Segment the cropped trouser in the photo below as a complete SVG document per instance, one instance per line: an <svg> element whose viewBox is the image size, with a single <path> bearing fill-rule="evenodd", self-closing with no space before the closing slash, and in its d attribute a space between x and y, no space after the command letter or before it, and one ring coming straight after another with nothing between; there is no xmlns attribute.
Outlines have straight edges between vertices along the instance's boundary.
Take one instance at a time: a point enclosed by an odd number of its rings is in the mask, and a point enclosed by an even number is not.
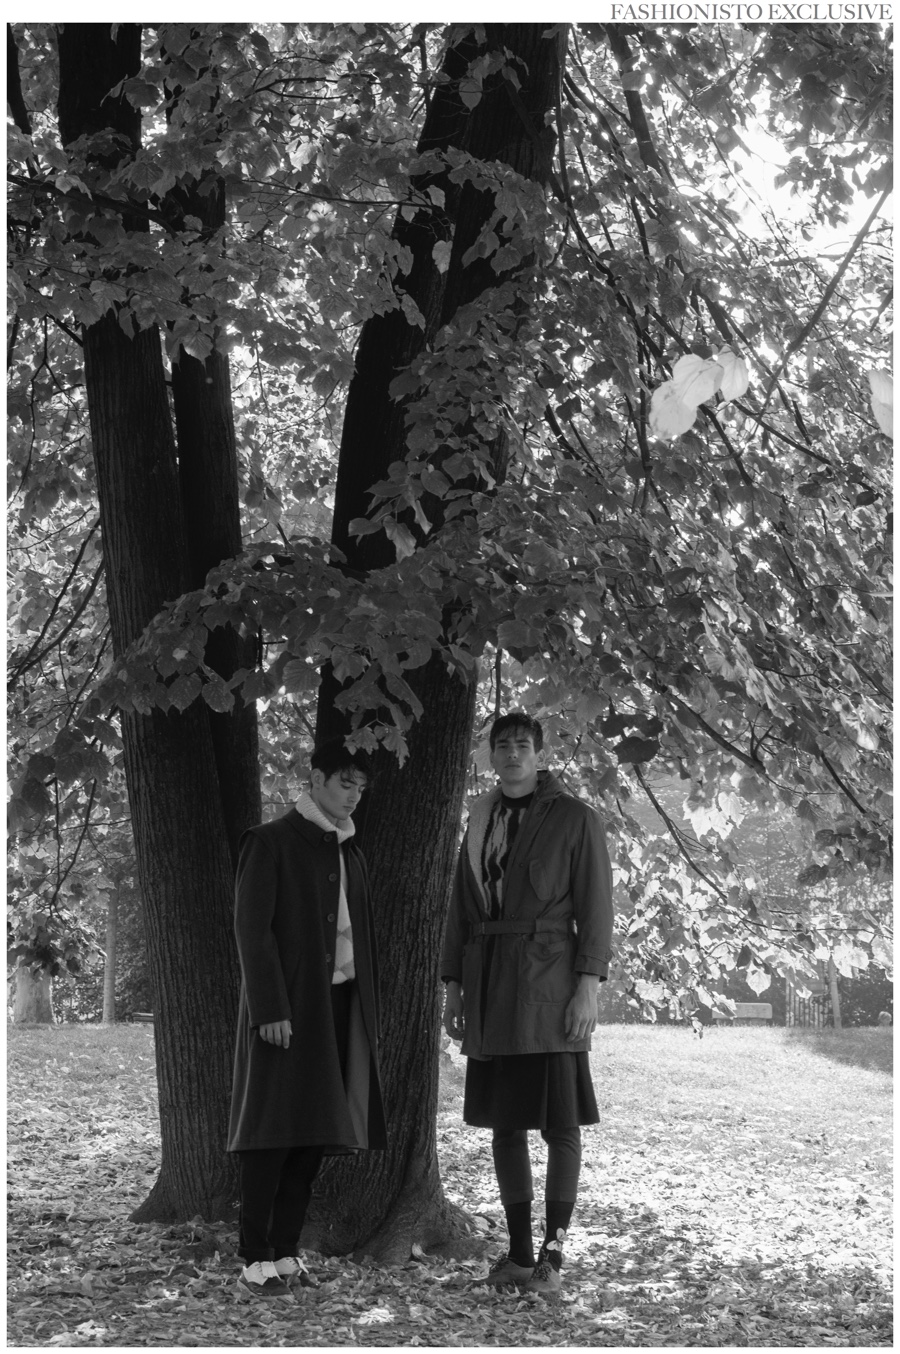
<svg viewBox="0 0 900 1354"><path fill-rule="evenodd" d="M495 1169L503 1207L514 1204L534 1200L534 1195L528 1139L528 1130L494 1130L492 1144ZM571 1127L540 1130L548 1149L548 1157L545 1198L574 1203L577 1197L581 1160L581 1138L580 1127Z"/></svg>
<svg viewBox="0 0 900 1354"><path fill-rule="evenodd" d="M256 1261L276 1260L297 1254L300 1235L311 1196L312 1184L324 1156L321 1146L308 1147L257 1149L240 1152L240 1194L239 1251L248 1266Z"/></svg>
<svg viewBox="0 0 900 1354"><path fill-rule="evenodd" d="M324 1154L323 1146L310 1145L247 1150L238 1152L240 1192L239 1252L248 1266L256 1261L270 1261L297 1254L300 1235L311 1196L313 1183ZM353 983L332 986L332 1011L342 1070L345 1064Z"/></svg>

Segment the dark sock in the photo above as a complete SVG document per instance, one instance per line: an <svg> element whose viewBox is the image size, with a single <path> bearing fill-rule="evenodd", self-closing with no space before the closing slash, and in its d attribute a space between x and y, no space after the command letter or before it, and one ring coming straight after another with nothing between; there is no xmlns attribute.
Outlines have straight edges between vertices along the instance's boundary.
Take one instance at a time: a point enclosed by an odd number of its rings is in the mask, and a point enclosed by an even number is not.
<svg viewBox="0 0 900 1354"><path fill-rule="evenodd" d="M533 1266L535 1262L531 1226L531 1201L527 1200L506 1206L505 1212L509 1237L509 1256L513 1262L523 1266Z"/></svg>
<svg viewBox="0 0 900 1354"><path fill-rule="evenodd" d="M545 1200L546 1214L544 1248L551 1242L556 1243L556 1248L546 1250L546 1255L554 1269L560 1270L562 1261L562 1243L574 1210L574 1202L558 1200ZM558 1236L559 1232L563 1232L563 1237Z"/></svg>

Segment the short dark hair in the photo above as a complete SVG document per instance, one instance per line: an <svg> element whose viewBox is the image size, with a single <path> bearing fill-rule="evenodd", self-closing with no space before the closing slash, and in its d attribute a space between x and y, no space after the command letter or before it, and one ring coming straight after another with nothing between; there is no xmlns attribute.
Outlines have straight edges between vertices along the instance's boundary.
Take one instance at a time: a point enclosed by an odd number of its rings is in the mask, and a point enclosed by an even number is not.
<svg viewBox="0 0 900 1354"><path fill-rule="evenodd" d="M342 737L336 737L320 744L314 751L310 760L311 769L322 771L326 780L335 774L345 770L353 769L365 775L370 781L374 774L374 764L369 754L361 748L350 750Z"/></svg>
<svg viewBox="0 0 900 1354"><path fill-rule="evenodd" d="M531 735L535 751L541 751L543 744L543 733L541 724L534 718L523 711L513 711L495 720L491 728L489 737L491 750L493 750L497 739L509 730L514 729L521 729Z"/></svg>

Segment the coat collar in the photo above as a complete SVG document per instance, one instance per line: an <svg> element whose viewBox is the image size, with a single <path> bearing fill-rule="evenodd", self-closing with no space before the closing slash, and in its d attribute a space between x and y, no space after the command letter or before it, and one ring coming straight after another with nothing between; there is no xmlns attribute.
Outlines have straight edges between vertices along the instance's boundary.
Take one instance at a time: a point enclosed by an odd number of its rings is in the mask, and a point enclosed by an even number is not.
<svg viewBox="0 0 900 1354"><path fill-rule="evenodd" d="M330 832L320 825L305 818L297 811L296 807L292 807L290 811L284 816L284 822L292 829L296 831L308 841L316 844L320 843L332 834L337 841L337 831L333 826Z"/></svg>

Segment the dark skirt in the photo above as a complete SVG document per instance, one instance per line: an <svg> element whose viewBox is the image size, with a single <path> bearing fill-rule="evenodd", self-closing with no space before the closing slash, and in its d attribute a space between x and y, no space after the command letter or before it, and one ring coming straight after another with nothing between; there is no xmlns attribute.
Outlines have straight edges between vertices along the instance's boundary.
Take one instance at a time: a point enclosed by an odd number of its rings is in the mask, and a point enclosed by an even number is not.
<svg viewBox="0 0 900 1354"><path fill-rule="evenodd" d="M502 1130L564 1128L600 1122L591 1076L588 1052L527 1054L493 1057L485 1061L469 1058L467 1062L463 1118L468 1125Z"/></svg>

